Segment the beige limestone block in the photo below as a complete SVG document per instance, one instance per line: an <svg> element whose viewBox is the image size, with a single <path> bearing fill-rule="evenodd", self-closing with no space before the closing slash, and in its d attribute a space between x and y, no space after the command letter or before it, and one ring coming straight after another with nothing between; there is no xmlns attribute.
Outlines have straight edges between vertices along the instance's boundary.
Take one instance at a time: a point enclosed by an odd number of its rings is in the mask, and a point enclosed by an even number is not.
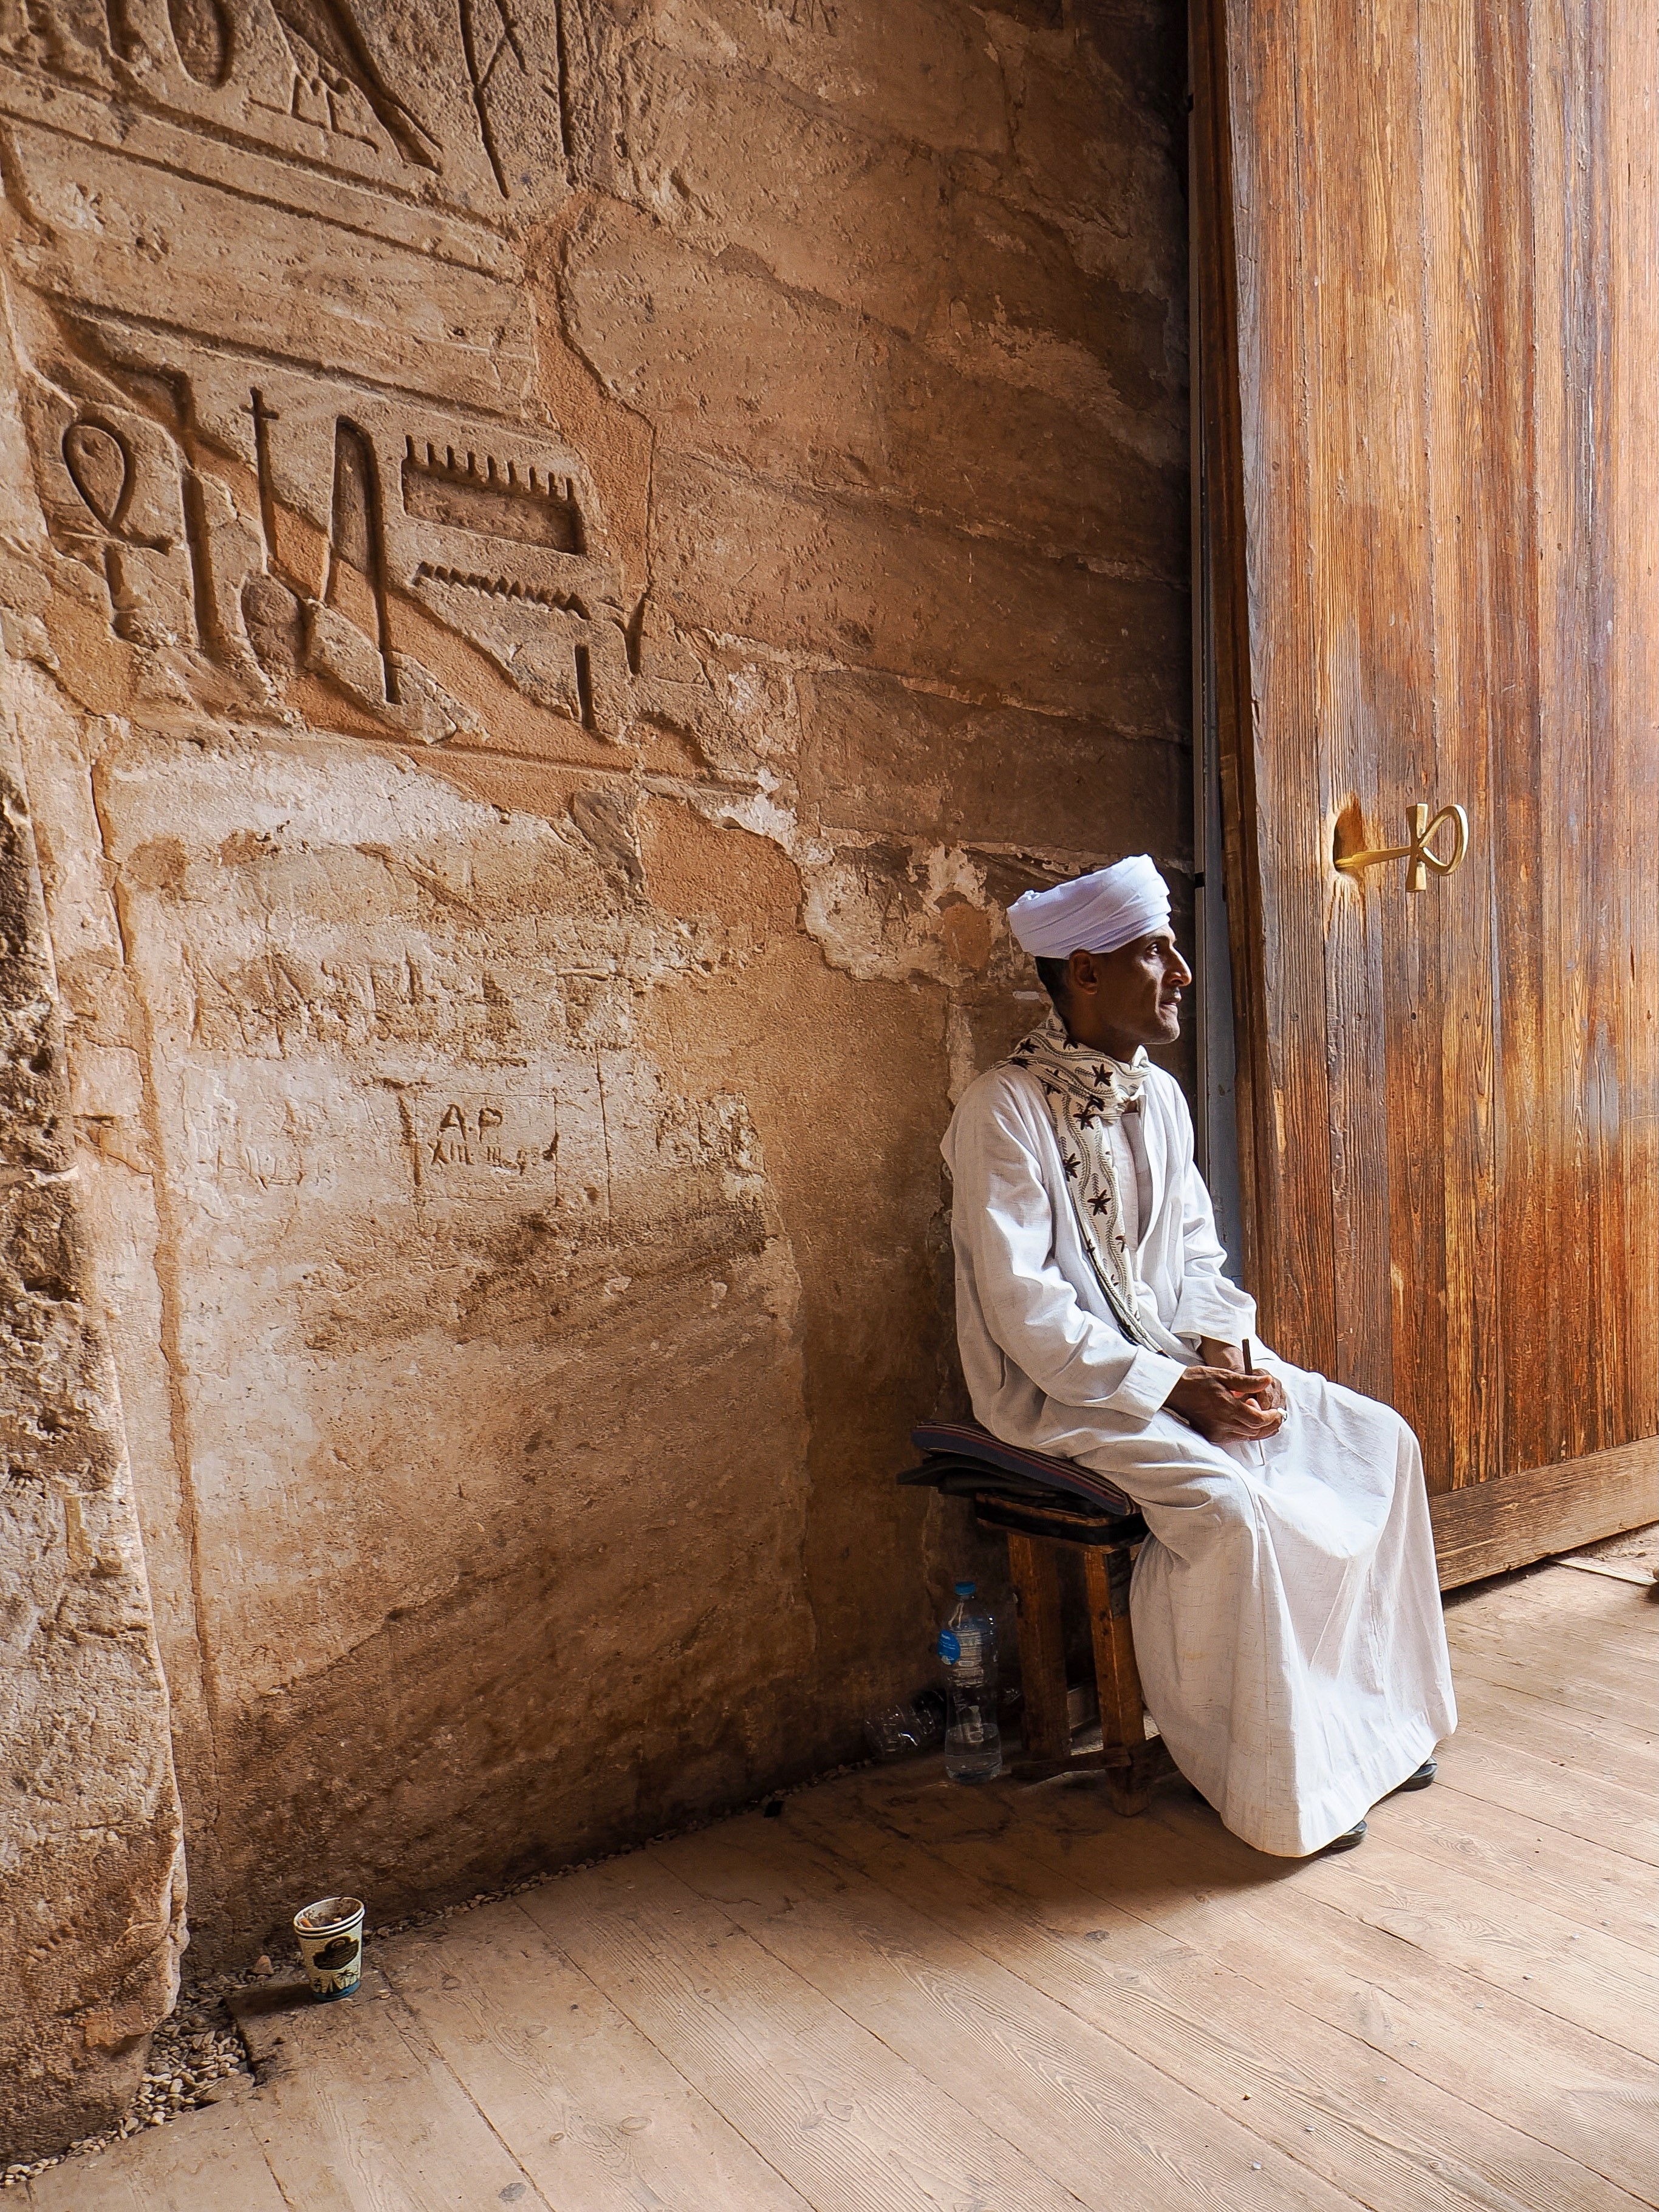
<svg viewBox="0 0 1659 2212"><path fill-rule="evenodd" d="M614 65L616 113L596 144L594 181L713 256L750 254L782 286L814 294L919 339L974 374L1041 387L1132 435L1136 415L1171 416L1139 429L1147 458L1179 462L1183 448L1185 222L1170 117L1133 112L1130 143L1080 149L1080 158L1121 165L1109 208L1082 222L1031 197L1030 181L980 161L950 163L904 138L853 127L828 106L805 105L785 87L641 44L622 49Z"/></svg>
<svg viewBox="0 0 1659 2212"><path fill-rule="evenodd" d="M1186 724L1186 595L1176 586L1099 575L1078 560L1049 558L920 521L904 510L783 490L684 455L665 454L659 462L656 553L659 586L668 607L692 624L720 625L794 651L932 679L981 698L1110 720L1121 728L1176 736Z"/></svg>
<svg viewBox="0 0 1659 2212"><path fill-rule="evenodd" d="M1141 263L1179 247L1180 228L1166 222L1148 222L1140 198L1148 185L1147 155L1162 160L1168 180L1161 189L1173 192L1178 175L1169 158L1170 141L1179 129L1182 28L1169 11L1133 5L1060 26L1016 30L999 25L994 33L1009 82L1013 132L1013 167L1037 201L1066 212L1075 222L1115 235Z"/></svg>
<svg viewBox="0 0 1659 2212"><path fill-rule="evenodd" d="M1171 826L1181 823L1191 769L1183 748L1165 739L1130 737L1110 726L1005 708L983 708L957 703L884 677L825 671L799 678L803 721L801 782L803 803L826 826L961 842L1104 856L1145 850L1175 859L1186 850L1184 838L1170 851Z"/></svg>
<svg viewBox="0 0 1659 2212"><path fill-rule="evenodd" d="M103 310L148 318L164 294L172 323L209 333L232 323L242 347L447 393L457 400L489 405L520 402L532 370L531 339L522 293L483 272L273 204L264 203L28 124L13 131L17 182L31 229L9 248L12 270L32 287Z"/></svg>
<svg viewBox="0 0 1659 2212"><path fill-rule="evenodd" d="M161 118L211 141L260 147L278 163L404 198L441 200L487 219L529 216L558 202L566 190L564 58L552 0L467 0L454 11L363 7L318 8L299 0L221 0L195 8L167 4L168 0L129 0L112 15L94 0L68 0L45 22L19 9L0 27L0 51L66 86L82 86L81 106L100 94L125 120Z"/></svg>
<svg viewBox="0 0 1659 2212"><path fill-rule="evenodd" d="M177 1768L192 1822L212 1777L194 1605L193 1532L174 1427L177 1413L168 1358L173 1316L157 1261L160 1231L149 1126L142 1013L132 1000L92 792L91 759L107 733L67 711L53 684L36 668L14 665L11 673L64 1014L71 1097L79 1140L76 1175L87 1247L120 1382L123 1418L158 1643L167 1685Z"/></svg>
<svg viewBox="0 0 1659 2212"><path fill-rule="evenodd" d="M966 374L926 349L900 343L887 356L878 397L889 434L893 490L921 512L942 515L969 527L1030 545L1079 555L1120 576L1158 579L1184 586L1187 574L1185 519L1180 499L1185 468L1174 460L1148 457L1142 440L1116 410L1108 420L1039 389L1018 389L997 375Z"/></svg>
<svg viewBox="0 0 1659 2212"><path fill-rule="evenodd" d="M783 288L752 263L731 267L636 210L602 200L574 233L566 248L562 288L569 336L611 392L648 416L667 441L796 481L846 484L884 480L889 473L877 386L889 335L818 296ZM723 374L711 380L707 366L716 349L727 349Z"/></svg>
<svg viewBox="0 0 1659 2212"><path fill-rule="evenodd" d="M158 656L131 672L137 696L164 672L205 708L282 703L329 726L435 744L497 744L575 757L623 742L635 723L684 731L707 761L732 763L734 735L704 682L668 688L629 651L619 574L607 556L606 513L583 459L555 435L479 416L474 410L400 400L108 317L78 324L71 335L27 295L22 319L40 369L26 381L35 475L56 544L95 580L82 594L106 599L113 635ZM167 423L137 411L159 388L169 396ZM78 680L88 659L107 681L108 657L71 650Z"/></svg>
<svg viewBox="0 0 1659 2212"><path fill-rule="evenodd" d="M657 42L738 78L750 70L782 83L812 101L866 125L945 150L963 149L993 158L1005 152L1008 137L1006 89L997 53L977 15L934 0L900 10L845 5L843 0L790 0L790 4L757 6L750 0L658 0L647 9L617 11Z"/></svg>
<svg viewBox="0 0 1659 2212"><path fill-rule="evenodd" d="M1184 578L1185 535L1176 463L1156 465L1117 431L1043 392L962 371L929 349L778 285L756 269L728 269L635 212L605 204L573 236L566 261L569 332L616 396L649 415L665 441L780 480L827 488L866 490L986 532L1110 557L1118 568ZM706 367L734 325L743 335L727 376L711 385ZM676 334L670 348L657 340L665 327Z"/></svg>
<svg viewBox="0 0 1659 2212"><path fill-rule="evenodd" d="M642 807L640 842L652 902L749 941L754 951L718 980L653 994L642 1010L662 1058L705 1084L720 1069L739 1067L799 1278L799 1340L813 1392L805 1460L811 1486L800 1571L812 1608L816 1642L811 1674L775 1685L775 1711L784 1729L811 1731L834 1715L851 1750L860 1716L882 1681L913 1680L927 1632L925 1591L902 1563L914 1558L923 1509L891 1480L904 1465L915 1375L933 1371L941 1347L928 1229L937 1206L939 1103L945 1080L945 990L905 963L860 977L831 950L796 927L804 884L769 840L713 823L672 800ZM866 897L889 908L922 902L906 854L866 852Z"/></svg>
<svg viewBox="0 0 1659 2212"><path fill-rule="evenodd" d="M878 321L914 331L927 319L938 299L949 242L943 178L935 157L920 148L850 126L838 118L802 105L786 88L700 64L655 46L635 45L620 50L610 92L615 114L595 149L594 180L601 189L635 204L713 254L732 249L752 253L779 282L857 308Z"/></svg>
<svg viewBox="0 0 1659 2212"><path fill-rule="evenodd" d="M977 175L956 180L951 200L951 233L942 304L922 336L926 343L971 374L1042 390L1134 443L1152 460L1179 459L1185 434L1185 255L1166 267L1148 270L1112 231L1060 225L1046 211L1009 198ZM1184 210L1159 203L1155 210L1160 229L1172 211L1184 239ZM1130 239L1141 237L1139 222L1131 226Z"/></svg>

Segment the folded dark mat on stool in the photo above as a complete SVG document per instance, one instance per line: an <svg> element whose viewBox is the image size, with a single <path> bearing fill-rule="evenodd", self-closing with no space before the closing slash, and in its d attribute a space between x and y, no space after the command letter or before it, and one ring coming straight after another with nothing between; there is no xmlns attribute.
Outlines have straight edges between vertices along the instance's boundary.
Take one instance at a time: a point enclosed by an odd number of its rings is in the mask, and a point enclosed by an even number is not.
<svg viewBox="0 0 1659 2212"><path fill-rule="evenodd" d="M969 1497L981 1527L1012 1530L1066 1545L1133 1551L1150 1533L1139 1513L1118 1514L1070 1492L988 1486L984 1475ZM993 1479L1000 1486L1006 1479L999 1476Z"/></svg>
<svg viewBox="0 0 1659 2212"><path fill-rule="evenodd" d="M1073 1462L1005 1443L975 1422L943 1422L919 1424L912 1431L912 1443L927 1455L921 1464L897 1477L901 1484L929 1485L953 1495L971 1494L993 1486L1013 1496L1064 1493L1067 1502L1083 1500L1098 1514L1109 1517L1130 1516L1137 1511L1132 1500L1112 1482Z"/></svg>
<svg viewBox="0 0 1659 2212"><path fill-rule="evenodd" d="M1103 1504L1073 1491L1062 1491L1006 1474L981 1462L934 1456L897 1478L902 1484L929 1485L944 1494L969 1499L981 1522L1085 1544L1138 1542L1148 1533L1140 1515Z"/></svg>

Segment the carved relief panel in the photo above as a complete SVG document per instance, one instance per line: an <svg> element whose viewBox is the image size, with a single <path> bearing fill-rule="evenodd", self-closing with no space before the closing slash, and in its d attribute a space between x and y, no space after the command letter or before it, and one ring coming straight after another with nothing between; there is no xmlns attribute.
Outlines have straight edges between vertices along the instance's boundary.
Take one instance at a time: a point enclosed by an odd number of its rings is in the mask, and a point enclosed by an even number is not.
<svg viewBox="0 0 1659 2212"><path fill-rule="evenodd" d="M423 743L514 743L553 757L560 742L540 719L581 732L573 759L654 726L720 775L748 769L745 750L691 647L620 571L586 462L540 414L534 317L512 235L522 219L563 196L573 0L460 0L434 11L347 0L0 0L0 111L9 110L10 290L34 470L52 546L93 580L116 638L147 657L138 695Z"/></svg>
<svg viewBox="0 0 1659 2212"><path fill-rule="evenodd" d="M685 736L718 770L737 761L737 737L696 659L637 597L631 608L608 544L603 501L582 456L552 436L459 407L409 399L102 316L69 313L27 293L19 298L25 407L41 502L53 545L102 583L115 635L166 657L177 685L209 708L282 707L310 678L379 728L427 744L489 735L466 697L468 666L486 665L534 710L613 744L635 724L653 724ZM328 720L326 704L300 699L308 719ZM477 663L439 643L460 639Z"/></svg>
<svg viewBox="0 0 1659 2212"><path fill-rule="evenodd" d="M427 11L377 9L359 0L0 0L0 50L24 76L75 84L289 156L495 217L514 203L549 204L566 190L566 40L556 0L458 0L458 6Z"/></svg>

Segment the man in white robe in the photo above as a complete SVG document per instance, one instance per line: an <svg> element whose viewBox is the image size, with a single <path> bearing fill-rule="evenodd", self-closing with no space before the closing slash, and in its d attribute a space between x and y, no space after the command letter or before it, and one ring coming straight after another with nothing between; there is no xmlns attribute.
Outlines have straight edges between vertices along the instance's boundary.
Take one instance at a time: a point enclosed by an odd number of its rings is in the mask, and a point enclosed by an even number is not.
<svg viewBox="0 0 1659 2212"><path fill-rule="evenodd" d="M1010 921L1054 1000L1054 1016L964 1093L942 1146L952 1174L958 1340L976 1418L1003 1441L1079 1462L1111 1479L1139 1504L1152 1534L1135 1565L1130 1608L1146 1705L1177 1765L1236 1834L1261 1850L1291 1856L1359 1841L1369 1808L1389 1792L1433 1779L1432 1750L1456 1720L1420 1453L1414 1435L1393 1410L1280 1360L1258 1344L1248 1370L1243 1353L1256 1328L1254 1302L1226 1279L1209 1196L1194 1163L1192 1120L1176 1083L1146 1060L1145 1048L1179 1035L1181 994L1192 979L1170 933L1168 888L1143 856L1016 902Z"/></svg>

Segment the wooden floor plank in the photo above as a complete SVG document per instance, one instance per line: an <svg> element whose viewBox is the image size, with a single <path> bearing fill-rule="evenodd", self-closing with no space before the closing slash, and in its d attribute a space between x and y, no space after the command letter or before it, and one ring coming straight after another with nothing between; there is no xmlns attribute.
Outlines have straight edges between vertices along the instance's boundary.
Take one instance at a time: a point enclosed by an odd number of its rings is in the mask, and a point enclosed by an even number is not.
<svg viewBox="0 0 1659 2212"><path fill-rule="evenodd" d="M1316 2021L1137 1914L1143 1879L1113 1877L1109 1899L1045 1863L1017 1801L979 1791L967 1806L943 1783L872 1791L866 1812L848 1786L790 1802L787 1820L851 1865L1225 2109L1359 2201L1385 2212L1475 2203L1587 2212L1589 2206L1631 2208L1630 2194L1341 2032Z"/></svg>
<svg viewBox="0 0 1659 2212"><path fill-rule="evenodd" d="M1542 1662L1565 1659L1571 1672L1583 1668L1594 1672L1619 1665L1650 1669L1659 1658L1659 1607L1627 1583L1562 1570L1554 1578L1537 1578L1521 1589L1494 1593L1487 1603L1449 1607L1445 1614L1448 1638L1454 1644L1479 1642L1535 1656ZM1580 1589L1590 1593L1585 1601L1577 1597Z"/></svg>
<svg viewBox="0 0 1659 2212"><path fill-rule="evenodd" d="M294 2020L281 2059L243 2108L285 2198L295 2212L459 2212L459 2208L512 2202L520 2212L553 2212L553 2209L484 2120L398 1997L369 1996L354 2001L315 2008Z"/></svg>
<svg viewBox="0 0 1659 2212"><path fill-rule="evenodd" d="M1650 2126L1659 2113L1659 2067L1599 2030L1560 2014L1548 1960L1532 1953L1536 1984L1505 1962L1513 1988L1437 1954L1452 1942L1419 1944L1388 1906L1367 1917L1355 1911L1355 1892L1373 1849L1273 1868L1226 1832L1208 1807L1182 1791L1161 1793L1147 1820L1117 1822L1089 1791L1047 1792L1031 1845L1086 1887L1118 1895L1133 1871L1137 1914L1330 2025L1362 2039L1430 2081L1454 2083L1460 2096L1571 2156L1638 2196L1646 2195L1653 2172ZM1655 2039L1650 2004L1623 2003L1620 2016L1644 2045ZM1503 1931L1482 1923L1474 1932L1492 1948L1503 1945ZM1580 1977L1592 1995L1607 1992L1593 1974ZM1516 2082L1528 2083L1525 2106L1516 2106ZM1609 2129L1606 2114L1622 2111L1620 2125ZM1468 1948L1484 1964L1484 1947L1472 1940Z"/></svg>
<svg viewBox="0 0 1659 2212"><path fill-rule="evenodd" d="M1475 1669L1460 1662L1455 1683L1461 1727L1467 1725L1490 1739L1506 1742L1602 1779L1644 1790L1659 1784L1659 1737L1650 1716L1644 1729L1625 1721L1607 1722L1550 1701L1518 1693L1512 1686L1499 1687Z"/></svg>
<svg viewBox="0 0 1659 2212"><path fill-rule="evenodd" d="M844 1864L838 1866L783 1832L783 1823L754 1819L659 1850L659 1855L678 1877L720 1905L755 1939L921 2072L946 2088L972 2080L979 2114L1089 2206L1113 2212L1127 2202L1141 2212L1187 2212L1187 2208L1351 2206L1353 2201L1290 2160L1255 2134L976 1949Z"/></svg>
<svg viewBox="0 0 1659 2212"><path fill-rule="evenodd" d="M1362 1850L1299 1865L1293 1885L1295 1899L1322 1902L1476 1983L1470 1999L1489 2000L1500 1990L1647 2061L1659 2060L1659 1977L1653 1960L1601 1929L1578 1929L1528 1899L1491 1893L1478 1877L1439 1866L1426 1875L1418 1853L1391 1834L1384 1808L1379 1808ZM1171 1794L1152 1808L1157 1826L1213 1848L1236 1880L1247 1882L1257 1856L1228 1835L1206 1806Z"/></svg>
<svg viewBox="0 0 1659 2212"><path fill-rule="evenodd" d="M1598 1778L1486 1737L1473 1726L1463 1726L1439 1748L1440 1778L1436 1787L1461 1791L1649 1865L1659 1864L1659 1824L1650 1796L1637 1789L1601 1781Z"/></svg>
<svg viewBox="0 0 1659 2212"><path fill-rule="evenodd" d="M1614 1648L1631 1640L1641 1650L1659 1640L1659 1607L1644 1592L1622 1582L1563 1570L1551 1576L1526 1577L1462 1600L1449 1596L1443 1609L1449 1634L1522 1632L1549 1646L1570 1638L1593 1649ZM1581 1599L1580 1588L1590 1594Z"/></svg>
<svg viewBox="0 0 1659 2212"><path fill-rule="evenodd" d="M961 2104L936 2087L747 1936L730 1917L643 1853L525 1896L525 1906L553 1942L819 2212L944 2212L968 2202L1030 2212L1078 2212L1078 2200L985 2126L976 2114L977 2081L964 2081Z"/></svg>
<svg viewBox="0 0 1659 2212"><path fill-rule="evenodd" d="M383 1971L477 2106L559 2212L634 2212L641 2205L672 2204L678 2212L805 2212L805 2203L555 1947L516 1901L493 1905L398 1939L381 1950Z"/></svg>
<svg viewBox="0 0 1659 2212"><path fill-rule="evenodd" d="M1610 1699L1613 1712L1638 1724L1652 1723L1650 1697L1659 1673L1648 1650L1610 1649L1590 1636L1575 1640L1565 1624L1556 1624L1551 1633L1530 1638L1522 1625L1496 1621L1456 1627L1449 1623L1449 1644L1455 1658L1461 1653L1522 1665L1527 1680L1559 1683L1565 1701Z"/></svg>
<svg viewBox="0 0 1659 2212"><path fill-rule="evenodd" d="M1627 1583L1651 1597L1655 1589L1655 1576L1650 1567L1612 1559L1603 1559L1582 1553L1560 1555L1553 1564L1558 1566L1598 1575Z"/></svg>
<svg viewBox="0 0 1659 2212"><path fill-rule="evenodd" d="M1644 1742L1652 1741L1654 1702L1645 1669L1620 1669L1616 1680L1592 1682L1560 1652L1547 1662L1535 1656L1506 1654L1477 1634L1451 1642L1455 1671L1460 1682L1470 1674L1524 1700L1544 1699L1562 1711L1583 1713L1597 1725L1629 1729Z"/></svg>
<svg viewBox="0 0 1659 2212"><path fill-rule="evenodd" d="M1566 1703L1583 1702L1637 1726L1651 1727L1651 1697L1659 1673L1645 1653L1606 1650L1590 1639L1574 1640L1563 1626L1548 1638L1529 1638L1522 1626L1495 1622L1449 1629L1449 1644L1455 1660L1463 1652L1485 1662L1518 1666L1523 1680L1550 1688Z"/></svg>
<svg viewBox="0 0 1659 2212"><path fill-rule="evenodd" d="M1646 1588L1624 1583L1624 1598L1615 1590L1607 1590L1599 1601L1580 1597L1566 1578L1574 1569L1547 1563L1521 1575L1505 1575L1485 1588L1453 1597L1451 1611L1466 1607L1477 1613L1525 1613L1535 1618L1546 1613L1565 1613L1579 1621L1638 1621L1659 1627L1650 1603L1644 1611Z"/></svg>
<svg viewBox="0 0 1659 2212"><path fill-rule="evenodd" d="M41 2212L296 2212L277 2187L241 2102L234 2100L153 2127L98 2155L70 2160L34 2179L17 2197Z"/></svg>
<svg viewBox="0 0 1659 2212"><path fill-rule="evenodd" d="M1389 1829L1421 1858L1425 1880L1432 1881L1435 1865L1467 1869L1489 1887L1514 1899L1535 1901L1580 1929L1604 1930L1647 1953L1659 1948L1659 1887L1644 1863L1438 1784L1432 1790L1397 1797L1389 1802Z"/></svg>
<svg viewBox="0 0 1659 2212"><path fill-rule="evenodd" d="M1463 1601L1448 1602L1444 1610L1449 1633L1471 1626L1520 1628L1545 1642L1566 1636L1595 1648L1612 1648L1625 1641L1645 1649L1659 1642L1659 1610L1644 1590L1624 1582L1564 1569L1494 1585Z"/></svg>
<svg viewBox="0 0 1659 2212"><path fill-rule="evenodd" d="M1499 1620L1518 1622L1542 1634L1559 1627L1584 1639L1624 1631L1659 1639L1659 1612L1641 1588L1601 1577L1580 1576L1570 1569L1546 1568L1533 1572L1503 1577L1480 1589L1449 1595L1445 1607L1449 1625Z"/></svg>
<svg viewBox="0 0 1659 2212"><path fill-rule="evenodd" d="M1652 2195L1652 2142L1659 2133L1659 2066L1603 2027L1585 2027L1534 1999L1526 1984L1510 1991L1352 1911L1370 1850L1310 1861L1272 1883L1262 1881L1259 1855L1229 1834L1205 1804L1169 1802L1132 1844L1170 1868L1187 1861L1187 1881L1173 1881L1166 1905L1142 1895L1139 1909L1237 1972L1430 2080L1452 2085L1467 2101L1561 2151L1642 2200ZM1078 1839L1060 1836L1060 1865L1090 1883L1113 1879L1125 1842L1077 1811ZM1616 2014L1630 2039L1652 2047L1652 2011L1626 1994ZM1103 1857L1109 1871L1090 1874Z"/></svg>

